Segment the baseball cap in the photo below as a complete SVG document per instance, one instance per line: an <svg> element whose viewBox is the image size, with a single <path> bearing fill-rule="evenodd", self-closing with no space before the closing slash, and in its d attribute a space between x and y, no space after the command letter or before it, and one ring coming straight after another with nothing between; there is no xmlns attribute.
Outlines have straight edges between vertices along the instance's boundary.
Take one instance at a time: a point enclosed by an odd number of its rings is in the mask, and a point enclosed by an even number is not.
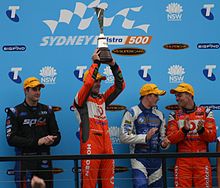
<svg viewBox="0 0 220 188"><path fill-rule="evenodd" d="M106 77L102 75L99 73L98 73L96 77L96 80L106 80ZM86 79L89 72L89 70L87 70L84 74L83 79L83 81L84 83Z"/></svg>
<svg viewBox="0 0 220 188"><path fill-rule="evenodd" d="M24 81L23 85L24 89L28 88L28 87L32 88L37 86L41 86L39 87L43 88L46 86L44 84L40 83L40 81L35 77L30 77L25 80Z"/></svg>
<svg viewBox="0 0 220 188"><path fill-rule="evenodd" d="M172 94L174 94L178 92L181 93L186 92L192 95L193 97L194 95L194 90L192 86L190 84L186 83L182 82L184 83L180 83L175 89L171 89L170 92Z"/></svg>
<svg viewBox="0 0 220 188"><path fill-rule="evenodd" d="M150 94L163 95L165 95L166 91L164 90L159 90L157 86L157 85L150 83L152 84L146 83L148 84L143 85L140 90L140 95L143 96Z"/></svg>

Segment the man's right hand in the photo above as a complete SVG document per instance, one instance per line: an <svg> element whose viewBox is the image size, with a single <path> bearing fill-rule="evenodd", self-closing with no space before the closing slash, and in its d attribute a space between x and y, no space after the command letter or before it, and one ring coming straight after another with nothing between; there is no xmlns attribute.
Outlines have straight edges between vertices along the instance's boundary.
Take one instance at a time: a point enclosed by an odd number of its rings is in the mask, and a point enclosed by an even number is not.
<svg viewBox="0 0 220 188"><path fill-rule="evenodd" d="M99 58L100 50L97 48L96 48L92 56L92 58L93 62L98 61L100 61L100 56Z"/></svg>
<svg viewBox="0 0 220 188"><path fill-rule="evenodd" d="M184 129L188 131L190 130L190 124L189 117L186 117L184 120Z"/></svg>
<svg viewBox="0 0 220 188"><path fill-rule="evenodd" d="M39 146L44 144L45 145L52 145L57 137L58 136L48 135L44 137L43 137L38 140L38 144Z"/></svg>
<svg viewBox="0 0 220 188"><path fill-rule="evenodd" d="M146 142L149 141L158 129L159 128L151 128L147 133L146 137L145 138Z"/></svg>

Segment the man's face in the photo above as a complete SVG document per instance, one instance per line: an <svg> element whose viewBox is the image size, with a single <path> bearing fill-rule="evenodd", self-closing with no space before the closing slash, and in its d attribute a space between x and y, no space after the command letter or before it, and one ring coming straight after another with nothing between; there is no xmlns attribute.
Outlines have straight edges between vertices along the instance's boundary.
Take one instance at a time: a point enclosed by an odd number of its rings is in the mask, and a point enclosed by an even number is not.
<svg viewBox="0 0 220 188"><path fill-rule="evenodd" d="M41 92L40 93L41 87L39 86L35 86L37 87L30 88L26 88L25 91L26 98L27 100L32 102L34 103L39 101L40 100L40 96Z"/></svg>
<svg viewBox="0 0 220 188"><path fill-rule="evenodd" d="M192 99L192 96L190 94L186 93L176 93L175 96L176 96L176 100L179 106L185 108L189 103Z"/></svg>
<svg viewBox="0 0 220 188"><path fill-rule="evenodd" d="M147 95L148 100L151 107L152 107L156 106L158 101L159 101L159 96L155 94L151 94Z"/></svg>
<svg viewBox="0 0 220 188"><path fill-rule="evenodd" d="M92 88L91 92L95 94L98 94L100 91L101 84L101 80L96 80Z"/></svg>

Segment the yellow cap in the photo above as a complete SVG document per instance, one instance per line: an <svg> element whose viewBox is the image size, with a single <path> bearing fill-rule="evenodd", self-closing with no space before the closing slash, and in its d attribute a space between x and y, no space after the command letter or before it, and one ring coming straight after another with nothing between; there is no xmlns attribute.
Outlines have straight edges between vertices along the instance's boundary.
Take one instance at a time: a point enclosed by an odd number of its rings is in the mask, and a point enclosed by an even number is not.
<svg viewBox="0 0 220 188"><path fill-rule="evenodd" d="M106 77L101 75L99 72L96 77L96 80L106 80ZM84 74L83 79L83 81L84 83L89 72L89 70L87 70Z"/></svg>
<svg viewBox="0 0 220 188"><path fill-rule="evenodd" d="M165 95L166 91L164 90L159 90L157 86L158 85L152 84L146 83L148 84L143 85L141 89L140 90L140 95L143 96L150 94L163 95Z"/></svg>
<svg viewBox="0 0 220 188"><path fill-rule="evenodd" d="M192 95L193 97L194 95L194 91L193 87L189 84L182 82L184 83L180 83L175 89L171 89L170 92L171 94L180 93L186 92Z"/></svg>
<svg viewBox="0 0 220 188"><path fill-rule="evenodd" d="M28 87L32 88L38 86L42 87L43 89L45 86L45 85L41 83L40 82L36 77L31 77L27 78L25 81L24 79L24 84L23 85L24 89L28 88Z"/></svg>

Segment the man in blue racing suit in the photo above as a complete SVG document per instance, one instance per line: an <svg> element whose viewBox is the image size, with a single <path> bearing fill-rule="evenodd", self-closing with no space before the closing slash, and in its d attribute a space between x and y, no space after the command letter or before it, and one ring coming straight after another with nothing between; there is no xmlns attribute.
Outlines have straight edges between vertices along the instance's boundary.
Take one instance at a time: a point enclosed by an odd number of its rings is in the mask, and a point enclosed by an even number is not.
<svg viewBox="0 0 220 188"><path fill-rule="evenodd" d="M159 88L154 84L144 84L140 90L140 102L138 105L134 106L124 114L121 127L120 139L122 143L130 144L130 153L154 153L159 152L160 146L163 148L167 148L169 143L165 135L165 119L163 113L157 109L156 105L159 99L159 96L165 95L166 91L157 89ZM163 187L162 176L162 166L161 159L155 158L139 158L135 159L131 159L133 183L133 188L159 187Z"/></svg>

